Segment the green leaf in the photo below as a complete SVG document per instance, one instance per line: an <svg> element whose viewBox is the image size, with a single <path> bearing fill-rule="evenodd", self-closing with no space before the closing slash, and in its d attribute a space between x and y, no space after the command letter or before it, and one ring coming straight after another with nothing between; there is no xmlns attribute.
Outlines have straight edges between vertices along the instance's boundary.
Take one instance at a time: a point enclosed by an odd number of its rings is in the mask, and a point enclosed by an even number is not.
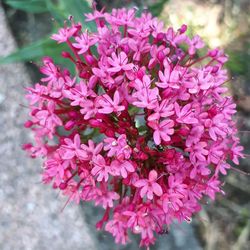
<svg viewBox="0 0 250 250"><path fill-rule="evenodd" d="M33 61L40 60L43 56L48 56L52 58L56 64L63 65L63 68L68 68L71 73L75 73L75 68L73 63L69 60L62 57L61 54L62 51L66 51L70 52L68 47L67 44L58 44L53 40L52 40L48 37L44 39L42 39L18 50L10 55L3 58L0 58L0 64L3 64L24 61Z"/></svg>
<svg viewBox="0 0 250 250"><path fill-rule="evenodd" d="M88 13L93 11L92 10L89 4L86 0L60 0L62 6L64 6L64 13L67 13L67 18L70 14L71 15L73 16L75 21L77 22L81 22L82 24L83 29L86 29L94 31L95 29L95 24L92 22L85 22L85 18L84 13Z"/></svg>
<svg viewBox="0 0 250 250"><path fill-rule="evenodd" d="M250 56L242 51L227 51L227 52L229 55L229 61L226 63L226 67L230 70L233 75L246 75L249 70L250 63Z"/></svg>
<svg viewBox="0 0 250 250"><path fill-rule="evenodd" d="M44 0L46 3L47 8L52 17L54 18L58 25L62 27L64 23L64 22L67 18L67 15L65 14L65 10L61 7L59 3L56 4L54 3L50 0Z"/></svg>
<svg viewBox="0 0 250 250"><path fill-rule="evenodd" d="M66 16L65 15L66 19L69 15L72 15L73 16L75 21L77 22L81 22L83 23L85 19L84 14L84 13L89 12L91 12L91 9L87 1L85 0L59 0L59 7L60 5L63 9L63 13L64 12Z"/></svg>
<svg viewBox="0 0 250 250"><path fill-rule="evenodd" d="M50 0L44 0L46 3L47 8L51 15L57 22L59 26L63 26L65 20L66 20L70 17L68 16L73 16L75 22L81 22L83 27L83 29L87 29L93 31L95 30L95 24L91 22L85 22L85 18L84 13L92 12L91 8L86 0L58 0L56 5L55 3L54 3Z"/></svg>
<svg viewBox="0 0 250 250"><path fill-rule="evenodd" d="M24 11L34 13L40 13L47 12L48 10L46 6L46 4L44 0L4 0L5 3L13 8Z"/></svg>
<svg viewBox="0 0 250 250"><path fill-rule="evenodd" d="M0 64L7 63L22 61L27 61L40 59L44 56L49 56L53 58L56 63L62 63L66 66L73 70L72 63L70 67L69 61L61 57L61 52L64 51L69 51L69 50L66 44L58 44L53 40L48 37L31 44L20 49L8 56L0 59ZM92 24L84 22L84 12L90 12L91 10L89 5L86 0L59 0L55 3L50 0L25 0L15 1L5 0L8 2L15 2L22 3L26 2L33 3L43 2L46 8L56 20L59 26L63 26L64 21L70 15L74 16L74 21L81 21L84 29L94 30Z"/></svg>
<svg viewBox="0 0 250 250"><path fill-rule="evenodd" d="M150 5L148 9L149 9L149 10L152 14L154 16L159 16L163 10L164 6L169 0L159 0L154 4Z"/></svg>
<svg viewBox="0 0 250 250"><path fill-rule="evenodd" d="M10 63L14 62L23 61L35 60L42 57L46 55L49 56L58 57L63 50L65 49L66 45L57 44L57 43L49 38L46 38L33 43L32 44L20 49L8 56L3 58L0 58L0 64L6 63Z"/></svg>

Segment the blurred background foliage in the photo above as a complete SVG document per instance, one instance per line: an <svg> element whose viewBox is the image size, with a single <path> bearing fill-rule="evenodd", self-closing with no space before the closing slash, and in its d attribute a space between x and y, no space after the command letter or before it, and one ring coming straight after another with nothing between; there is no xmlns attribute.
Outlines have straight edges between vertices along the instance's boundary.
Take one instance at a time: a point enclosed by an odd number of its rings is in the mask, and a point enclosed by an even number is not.
<svg viewBox="0 0 250 250"><path fill-rule="evenodd" d="M106 7L108 11L115 7L137 7L139 11L148 8L154 16L158 16L166 24L178 28L184 23L188 25L190 34L198 33L205 41L209 47L222 47L230 57L227 67L232 78L230 89L239 109L237 117L241 133L241 140L245 147L245 153L250 153L250 78L250 0L126 0L122 1L116 0L97 0L98 8ZM85 29L94 30L94 25L84 22L84 13L91 11L91 1L85 0L3 0L4 5L10 26L20 48L19 50L5 58L0 58L0 63L7 63L21 61L27 62L29 72L34 81L38 81L39 75L37 65L43 56L52 56L57 63L67 66L67 61L60 56L61 51L68 49L63 45L59 45L48 37L64 24L65 19L72 15L75 21L81 21ZM236 250L249 249L250 243L250 189L249 176L232 171L225 181L226 197L219 197L215 203L206 204L203 210L195 219L193 224L196 225L197 236L206 250L229 249ZM240 169L249 173L249 159L241 161Z"/></svg>
<svg viewBox="0 0 250 250"><path fill-rule="evenodd" d="M29 17L35 18L40 14L48 17L47 21L50 19L50 22L46 22L49 25L50 29L44 31L50 33L56 32L57 28L64 26L64 21L68 19L70 15L73 16L75 21L83 23L83 29L93 30L95 26L90 22L85 22L84 13L88 13L91 12L91 5L90 1L84 0L59 0L55 1L47 0L4 0L5 5L10 7L14 10L18 10L26 12ZM58 45L47 36L43 37L42 38L26 46L14 53L10 55L5 58L0 58L0 63L9 63L19 61L24 61L40 59L44 55L50 56L57 59L56 61L60 62L60 51L65 50L66 46L62 45ZM149 5L150 11L155 15L160 13L166 1L167 0L161 0ZM107 1L106 5L100 1L98 3L98 7L108 6L119 7L121 1ZM140 3L137 8L142 9L143 7ZM131 1L126 1L129 6L129 2L133 6ZM14 19L15 22L15 16Z"/></svg>

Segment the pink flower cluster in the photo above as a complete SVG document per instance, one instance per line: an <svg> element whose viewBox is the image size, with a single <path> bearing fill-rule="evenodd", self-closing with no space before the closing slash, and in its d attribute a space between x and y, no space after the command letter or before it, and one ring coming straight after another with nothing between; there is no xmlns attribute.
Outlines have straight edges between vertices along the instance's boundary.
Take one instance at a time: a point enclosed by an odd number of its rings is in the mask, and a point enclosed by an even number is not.
<svg viewBox="0 0 250 250"><path fill-rule="evenodd" d="M41 71L44 76L35 86L27 89L30 112L30 119L24 125L35 133L35 144L25 144L24 147L32 157L44 157L43 182L52 184L54 189L60 189L72 202L91 201L105 209L104 217L96 225L98 229L103 228L114 236L116 243L125 244L128 240L128 231L141 235L141 246L148 246L154 243L156 235L166 232L174 220L190 222L192 215L201 209L200 200L205 196L215 199L216 193L223 193L221 187L220 174L225 175L230 167L228 160L238 164L238 159L243 156L233 115L236 107L223 84L228 80L227 71L222 68L228 57L220 50L201 50L205 44L198 35L190 39L185 33L187 28L185 24L176 31L172 28L165 29L162 22L145 12L138 18L134 9L113 9L111 14L96 10L90 14L86 14L87 20L96 22L96 32L83 31L80 23L70 22L69 26L60 29L52 38L59 43L67 43L71 52L63 51L62 56L74 63L76 72L72 73L55 65L51 58L44 58Z"/></svg>

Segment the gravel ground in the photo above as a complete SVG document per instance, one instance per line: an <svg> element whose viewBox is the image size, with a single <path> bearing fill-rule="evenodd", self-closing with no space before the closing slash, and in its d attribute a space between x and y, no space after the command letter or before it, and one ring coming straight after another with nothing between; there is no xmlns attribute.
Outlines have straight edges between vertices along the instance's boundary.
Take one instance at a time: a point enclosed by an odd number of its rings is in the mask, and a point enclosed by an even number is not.
<svg viewBox="0 0 250 250"><path fill-rule="evenodd" d="M31 134L22 127L26 117L27 109L19 104L25 104L24 97L24 87L30 85L30 78L22 64L11 64L9 65L0 65L0 112L1 116L0 123L1 130L0 137L0 250L66 250L75 249L102 250L129 249L133 250L138 249L137 239L133 239L132 243L124 247L119 247L114 244L112 238L106 233L100 232L96 233L94 226L102 211L87 205L82 206L68 205L62 213L60 209L64 206L65 200L49 187L45 186L40 183L40 161L29 159L21 149L21 145L25 142L30 141ZM181 226L175 226L173 231L167 236L160 236L156 245L151 249L166 250L200 250L201 248L194 234L192 227L188 224ZM0 57L8 54L15 50L16 46L13 37L9 30L2 7L0 5Z"/></svg>

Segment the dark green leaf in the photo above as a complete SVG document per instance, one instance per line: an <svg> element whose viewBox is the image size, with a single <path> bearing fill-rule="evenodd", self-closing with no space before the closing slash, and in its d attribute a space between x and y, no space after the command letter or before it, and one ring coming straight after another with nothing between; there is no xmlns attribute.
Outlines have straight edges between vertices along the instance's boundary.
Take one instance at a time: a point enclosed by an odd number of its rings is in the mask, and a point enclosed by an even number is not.
<svg viewBox="0 0 250 250"><path fill-rule="evenodd" d="M3 58L0 58L0 64L10 63L22 61L34 61L40 59L45 56L49 56L52 57L56 64L62 64L63 68L67 68L69 69L71 73L73 73L75 69L73 63L69 60L62 57L61 54L62 51L68 51L69 53L69 49L66 44L58 44L53 40L49 38L45 38L25 47L20 49L8 56Z"/></svg>
<svg viewBox="0 0 250 250"><path fill-rule="evenodd" d="M63 10L66 16L64 17L66 18L70 15L72 15L74 18L76 22L84 22L84 13L89 12L91 12L90 6L86 0L59 0L59 5Z"/></svg>
<svg viewBox="0 0 250 250"><path fill-rule="evenodd" d="M28 12L35 13L42 13L48 11L46 4L44 0L4 0L5 3L13 8Z"/></svg>
<svg viewBox="0 0 250 250"><path fill-rule="evenodd" d="M8 56L3 58L0 58L0 63L10 63L20 61L25 61L34 60L40 58L45 55L52 56L59 56L61 52L65 46L63 45L59 45L54 41L49 38L45 38L25 47L20 49Z"/></svg>
<svg viewBox="0 0 250 250"><path fill-rule="evenodd" d="M63 26L64 21L67 19L67 15L65 14L65 10L61 7L59 3L56 4L54 3L50 0L44 0L46 3L47 8L52 17L55 19L58 24L58 25Z"/></svg>
<svg viewBox="0 0 250 250"><path fill-rule="evenodd" d="M153 15L154 16L159 16L161 13L164 7L164 5L170 0L159 0L154 4L150 5L148 9L149 9L149 10Z"/></svg>
<svg viewBox="0 0 250 250"><path fill-rule="evenodd" d="M50 0L45 0L47 7L53 18L57 21L60 26L63 26L64 21L67 20L69 16L73 16L75 22L81 22L83 27L83 29L95 30L95 26L94 23L85 22L85 18L84 13L87 13L92 11L87 1L85 0L58 0L56 5L55 3L54 3Z"/></svg>
<svg viewBox="0 0 250 250"><path fill-rule="evenodd" d="M229 54L229 60L226 64L227 68L230 70L233 75L246 75L249 70L250 63L250 55L247 54L247 53L240 51L230 51L226 52Z"/></svg>
<svg viewBox="0 0 250 250"><path fill-rule="evenodd" d="M49 37L38 41L19 50L4 58L0 58L0 64L7 63L22 61L27 61L40 59L44 56L49 56L53 58L57 64L62 62L66 66L70 67L67 60L61 57L61 51L68 51L68 48L66 44L58 44L49 38ZM84 22L84 12L90 12L91 10L87 1L83 0L59 0L55 3L50 0L26 0L14 1L6 0L6 2L16 2L21 3L27 2L35 4L38 4L38 2L43 2L46 8L56 20L59 26L63 26L63 22L70 15L74 16L74 21L81 21L84 29L94 30L93 26L89 23Z"/></svg>

